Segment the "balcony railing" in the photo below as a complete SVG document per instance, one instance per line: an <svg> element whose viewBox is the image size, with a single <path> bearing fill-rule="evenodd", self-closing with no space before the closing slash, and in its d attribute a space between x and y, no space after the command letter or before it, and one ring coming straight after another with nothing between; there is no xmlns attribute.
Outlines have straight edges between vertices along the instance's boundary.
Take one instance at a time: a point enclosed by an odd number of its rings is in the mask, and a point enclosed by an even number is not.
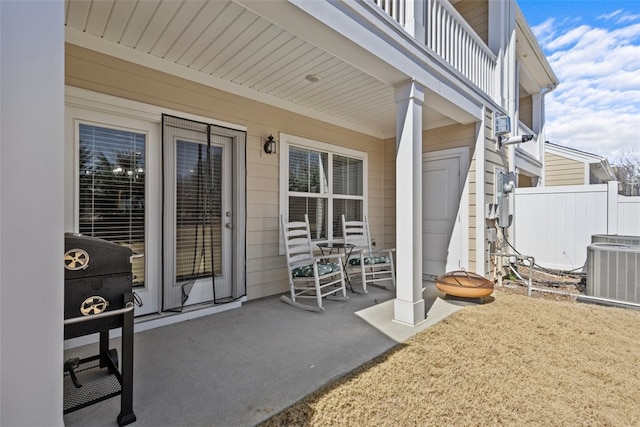
<svg viewBox="0 0 640 427"><path fill-rule="evenodd" d="M420 40L454 68L492 98L496 98L495 85L495 77L497 58L472 28L448 1L434 0L424 0L425 16L424 40ZM407 22L407 16L413 16L414 2L423 0L371 0L403 27L408 30L413 23Z"/></svg>

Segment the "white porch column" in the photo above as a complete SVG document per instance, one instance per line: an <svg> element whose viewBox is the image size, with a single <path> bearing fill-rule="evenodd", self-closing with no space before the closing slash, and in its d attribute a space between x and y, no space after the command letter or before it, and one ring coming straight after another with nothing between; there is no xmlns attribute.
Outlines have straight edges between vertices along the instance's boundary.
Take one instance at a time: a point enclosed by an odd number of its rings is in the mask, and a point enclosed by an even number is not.
<svg viewBox="0 0 640 427"><path fill-rule="evenodd" d="M0 1L0 316L0 426L63 426L63 270L64 130L64 1Z"/></svg>
<svg viewBox="0 0 640 427"><path fill-rule="evenodd" d="M397 281L396 298L394 302L394 320L405 324L416 325L425 320L425 303L422 297L422 123L422 109L424 101L424 88L413 81L396 87L395 92L395 99L397 107L396 152L396 221Z"/></svg>

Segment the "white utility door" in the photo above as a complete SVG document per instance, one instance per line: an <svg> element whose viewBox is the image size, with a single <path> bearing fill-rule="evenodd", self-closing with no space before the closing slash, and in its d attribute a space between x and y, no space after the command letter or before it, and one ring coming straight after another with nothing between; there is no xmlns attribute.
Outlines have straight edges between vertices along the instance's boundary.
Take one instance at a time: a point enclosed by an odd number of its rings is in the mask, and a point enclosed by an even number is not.
<svg viewBox="0 0 640 427"><path fill-rule="evenodd" d="M172 189L164 194L171 200L165 202L165 301L164 310L178 309L186 306L227 299L232 296L232 232L233 228L231 153L233 138L217 134L212 130L208 141L205 133L199 130L176 129L176 135L164 135L167 142L165 164L166 183L171 183ZM164 132L172 132L173 128L167 127Z"/></svg>
<svg viewBox="0 0 640 427"><path fill-rule="evenodd" d="M463 190L462 170L463 156L459 151L451 153L428 153L424 155L422 176L423 192L423 275L432 276L437 276L446 272L463 268L463 238L460 209Z"/></svg>

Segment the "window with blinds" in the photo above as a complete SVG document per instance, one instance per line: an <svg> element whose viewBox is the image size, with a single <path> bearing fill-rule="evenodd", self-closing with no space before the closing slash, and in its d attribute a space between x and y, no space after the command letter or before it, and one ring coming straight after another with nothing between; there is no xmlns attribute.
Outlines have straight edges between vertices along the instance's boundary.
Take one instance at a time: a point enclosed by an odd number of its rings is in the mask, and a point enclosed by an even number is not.
<svg viewBox="0 0 640 427"><path fill-rule="evenodd" d="M362 220L364 205L364 163L362 159L354 158L326 151L320 151L309 148L289 145L288 150L288 215L289 221L304 221L304 215L308 214L312 239L330 239L342 237L341 215L344 214L348 220Z"/></svg>
<svg viewBox="0 0 640 427"><path fill-rule="evenodd" d="M129 131L86 124L79 124L79 233L107 240L130 247L134 252L144 254L145 244L145 153L146 135ZM133 285L144 285L144 256L133 259Z"/></svg>
<svg viewBox="0 0 640 427"><path fill-rule="evenodd" d="M363 219L363 161L360 159L355 159L338 155L333 155L332 169L333 175L333 232L334 238L338 237L342 237L342 230L341 217L343 213L347 221L358 221Z"/></svg>

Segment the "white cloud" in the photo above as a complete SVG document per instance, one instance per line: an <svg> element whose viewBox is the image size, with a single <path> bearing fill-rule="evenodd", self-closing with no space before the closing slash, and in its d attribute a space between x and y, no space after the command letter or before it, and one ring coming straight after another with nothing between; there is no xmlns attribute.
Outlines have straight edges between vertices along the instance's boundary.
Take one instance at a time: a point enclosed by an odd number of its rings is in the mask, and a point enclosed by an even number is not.
<svg viewBox="0 0 640 427"><path fill-rule="evenodd" d="M637 21L639 18L640 20L640 15L637 15L628 14L624 15L617 20L617 23L623 23Z"/></svg>
<svg viewBox="0 0 640 427"><path fill-rule="evenodd" d="M573 29L558 37L553 40L546 43L546 47L551 50L555 50L559 48L571 45L583 39L590 29L587 25L582 25L578 27Z"/></svg>
<svg viewBox="0 0 640 427"><path fill-rule="evenodd" d="M597 19L606 20L604 21L614 20L616 23L621 24L636 21L640 19L640 15L635 14L635 15L628 12L623 11L621 8L611 13L598 16Z"/></svg>
<svg viewBox="0 0 640 427"><path fill-rule="evenodd" d="M625 151L640 151L640 63L640 23L620 24L612 29L580 25L567 28L565 23L550 19L533 29L547 53L550 64L560 81L560 86L546 98L547 139L557 144L568 146L607 157L613 163ZM624 23L627 16L620 10L600 18Z"/></svg>
<svg viewBox="0 0 640 427"><path fill-rule="evenodd" d="M597 18L600 19L609 20L614 18L622 13L623 13L623 9L619 9L611 13L598 16Z"/></svg>
<svg viewBox="0 0 640 427"><path fill-rule="evenodd" d="M554 26L555 28L555 18L549 18L541 24L533 27L532 30L537 40L543 45L549 42L553 37L555 33Z"/></svg>

